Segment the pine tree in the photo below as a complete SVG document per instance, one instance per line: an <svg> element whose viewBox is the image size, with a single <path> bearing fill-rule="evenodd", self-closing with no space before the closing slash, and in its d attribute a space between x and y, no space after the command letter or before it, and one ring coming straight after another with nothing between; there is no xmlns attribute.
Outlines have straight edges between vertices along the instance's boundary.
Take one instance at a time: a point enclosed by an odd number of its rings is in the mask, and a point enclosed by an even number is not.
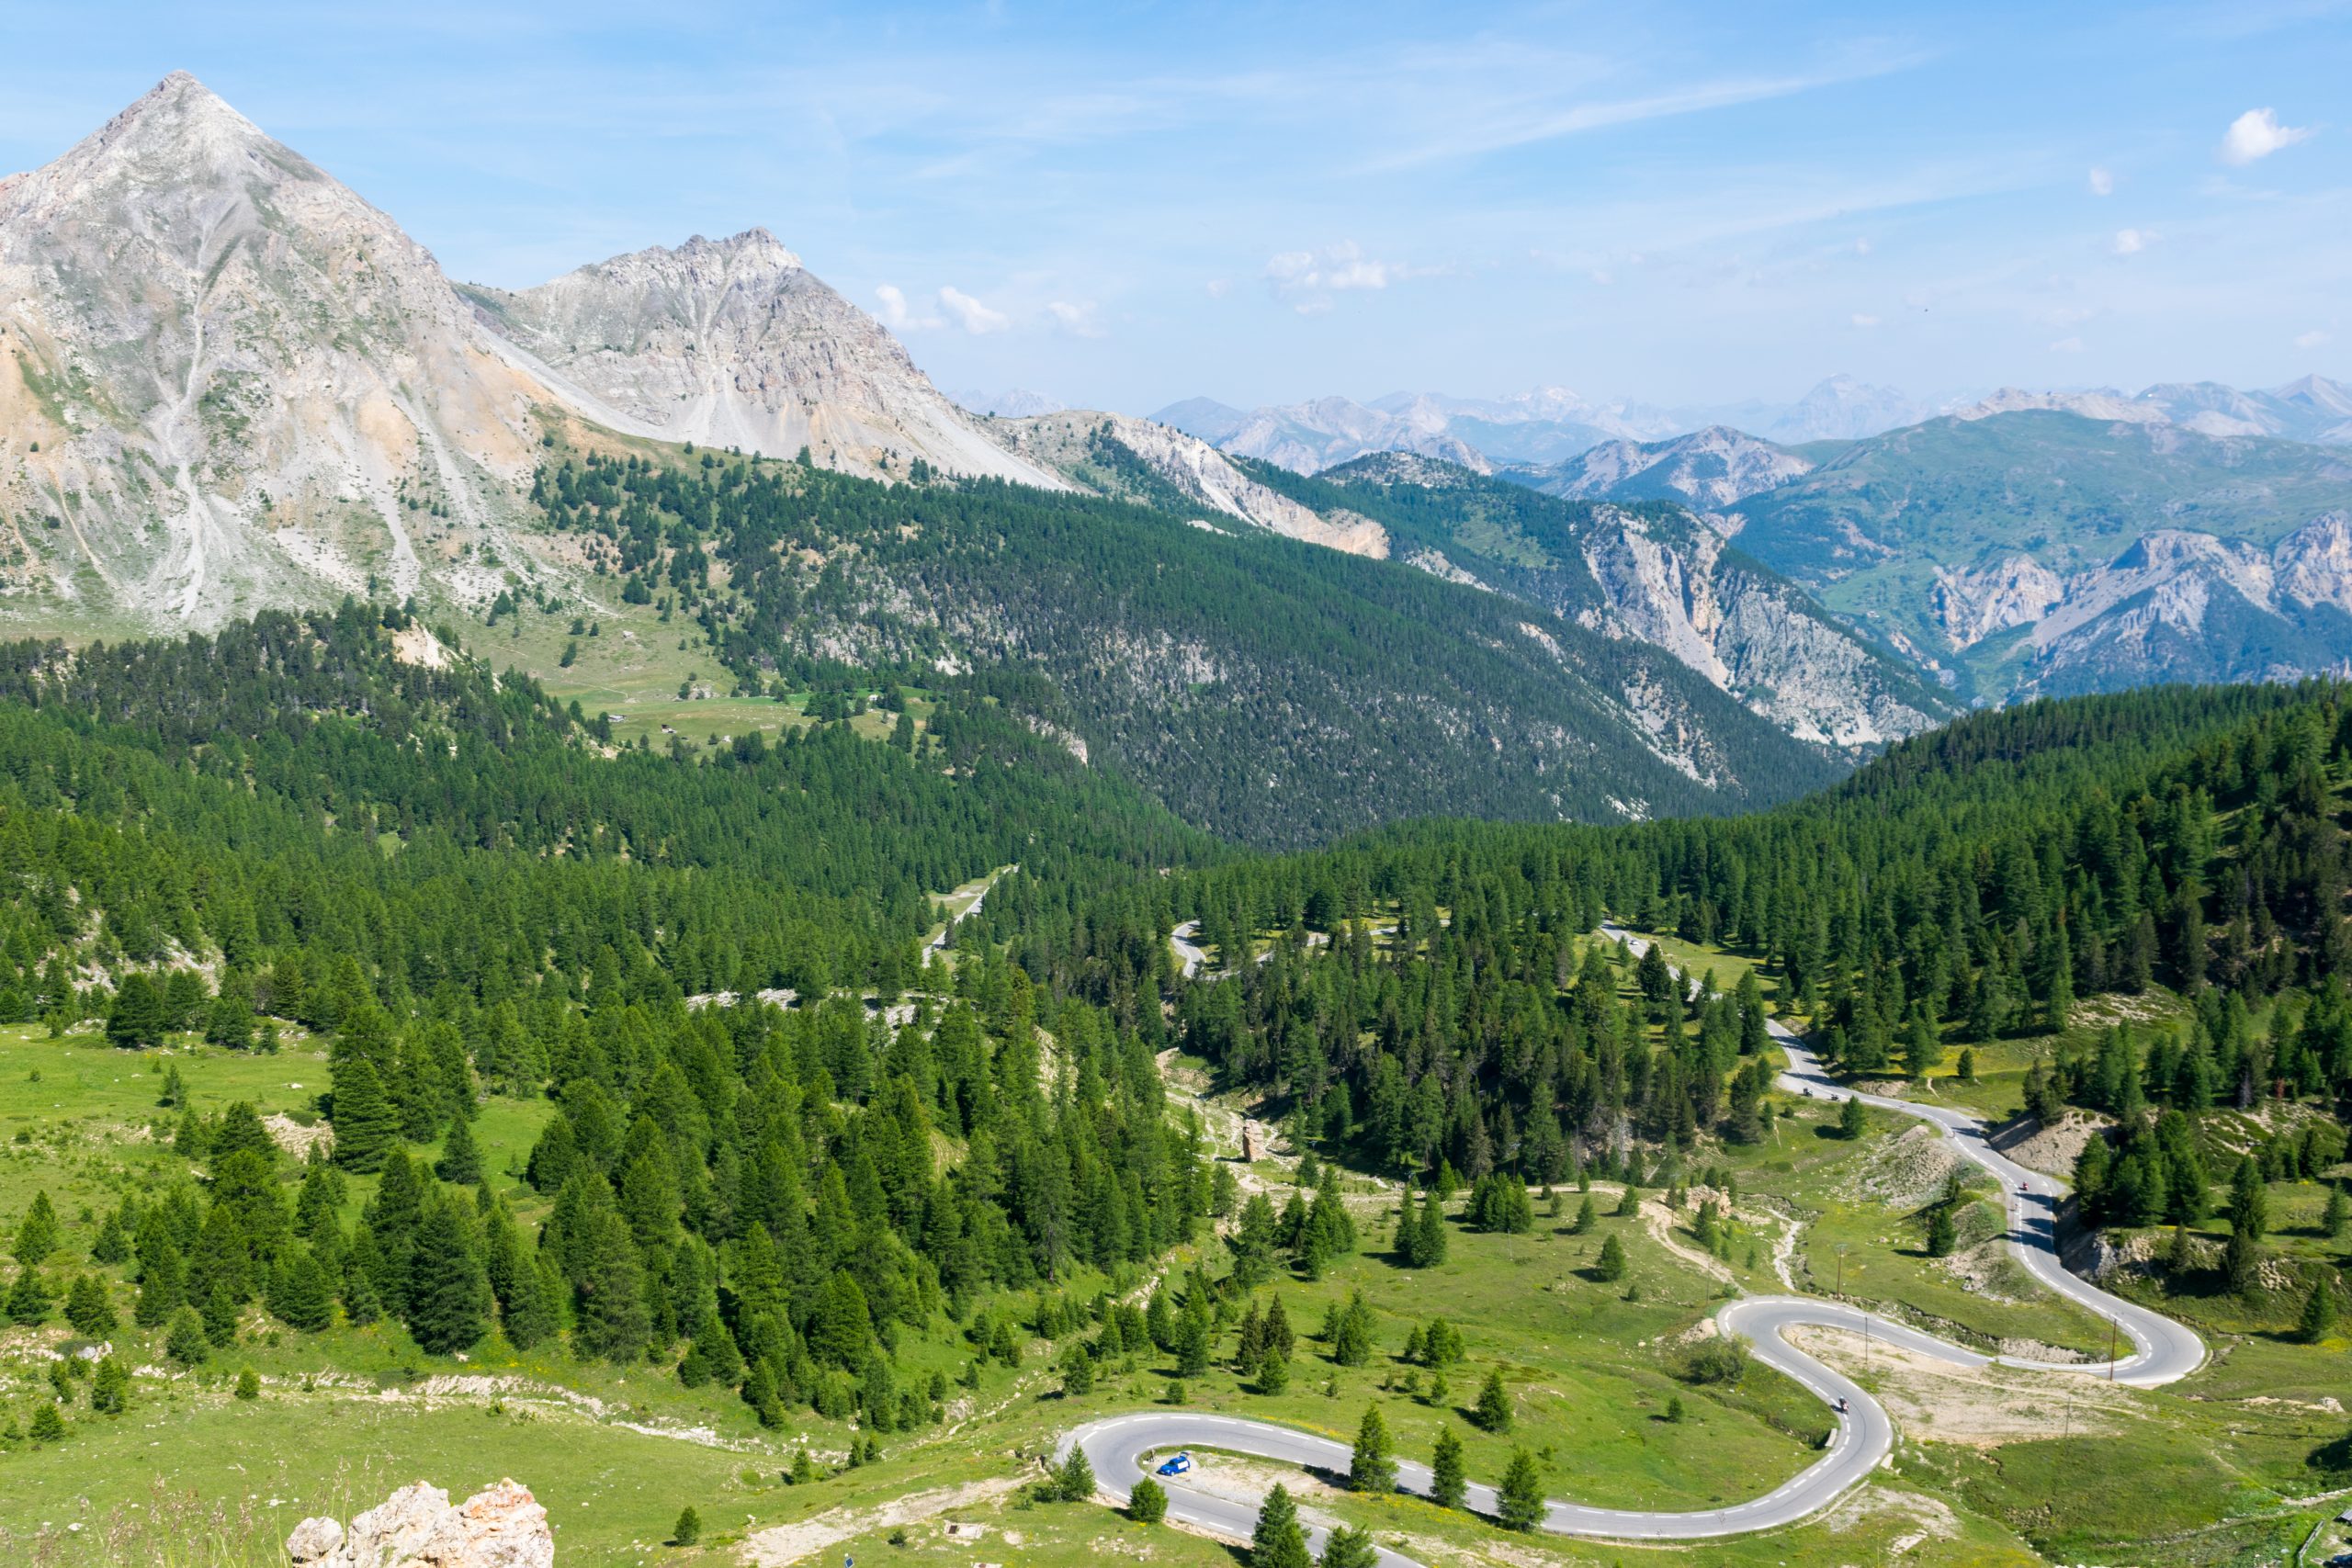
<svg viewBox="0 0 2352 1568"><path fill-rule="evenodd" d="M39 1270L28 1265L19 1269L6 1302L6 1312L10 1321L20 1325L33 1325L47 1321L54 1298Z"/></svg>
<svg viewBox="0 0 2352 1568"><path fill-rule="evenodd" d="M1927 1224L1926 1248L1928 1257L1939 1258L1947 1257L1952 1252L1956 1242L1956 1227L1950 1202L1939 1202L1930 1209Z"/></svg>
<svg viewBox="0 0 2352 1568"><path fill-rule="evenodd" d="M1368 1364L1372 1355L1374 1321L1373 1310L1361 1289L1352 1292L1338 1320L1337 1331L1332 1339L1332 1359L1337 1365L1352 1367Z"/></svg>
<svg viewBox="0 0 2352 1568"><path fill-rule="evenodd" d="M1627 1260L1624 1248L1617 1236L1612 1235L1604 1239L1595 1267L1595 1275L1600 1281L1611 1283L1623 1280L1627 1271Z"/></svg>
<svg viewBox="0 0 2352 1568"><path fill-rule="evenodd" d="M61 1413L54 1403L43 1400L37 1406L28 1427L29 1438L37 1448L63 1441L68 1433Z"/></svg>
<svg viewBox="0 0 2352 1568"><path fill-rule="evenodd" d="M2224 1273L2231 1292L2250 1298L2258 1285L2262 1249L2253 1232L2234 1225L2224 1249Z"/></svg>
<svg viewBox="0 0 2352 1568"><path fill-rule="evenodd" d="M147 974L135 971L124 976L109 1006L106 1026L107 1040L119 1048L135 1049L162 1043L167 1023L163 998Z"/></svg>
<svg viewBox="0 0 2352 1568"><path fill-rule="evenodd" d="M417 1228L410 1274L408 1325L418 1345L431 1354L443 1355L472 1347L487 1330L492 1294L467 1219L454 1201L436 1193L424 1203Z"/></svg>
<svg viewBox="0 0 2352 1568"><path fill-rule="evenodd" d="M95 1412L118 1416L129 1410L131 1401L131 1382L129 1371L117 1356L107 1355L100 1359L93 1371L90 1406Z"/></svg>
<svg viewBox="0 0 2352 1568"><path fill-rule="evenodd" d="M681 1546L694 1546L699 1542L701 1527L697 1511L690 1505L683 1508L672 1532L671 1544Z"/></svg>
<svg viewBox="0 0 2352 1568"><path fill-rule="evenodd" d="M1640 1200L1638 1190L1630 1169L1621 1190L1620 1201L1612 1212L1614 1217L1630 1217L1638 1213Z"/></svg>
<svg viewBox="0 0 2352 1568"><path fill-rule="evenodd" d="M636 1244L612 1199L609 1186L601 1178L578 1179L594 1190L577 1238L572 1241L576 1260L571 1269L575 1305L575 1346L580 1354L625 1363L641 1354L652 1333L645 1298L642 1267Z"/></svg>
<svg viewBox="0 0 2352 1568"><path fill-rule="evenodd" d="M1475 1414L1480 1427L1490 1433L1498 1434L1510 1431L1512 1422L1512 1406L1498 1369L1490 1371L1482 1387L1476 1402Z"/></svg>
<svg viewBox="0 0 2352 1568"><path fill-rule="evenodd" d="M1597 1224L1597 1209L1591 1195L1588 1191L1582 1199L1571 1227L1571 1234L1582 1235L1589 1233Z"/></svg>
<svg viewBox="0 0 2352 1568"><path fill-rule="evenodd" d="M131 1254L131 1235L120 1208L108 1213L92 1246L91 1254L93 1260L103 1265L117 1265L128 1260Z"/></svg>
<svg viewBox="0 0 2352 1568"><path fill-rule="evenodd" d="M1839 1114L1839 1134L1849 1141L1860 1139L1866 1131L1866 1116L1864 1109L1859 1098L1849 1095L1842 1103Z"/></svg>
<svg viewBox="0 0 2352 1568"><path fill-rule="evenodd" d="M1128 1517L1136 1522L1147 1524L1158 1524L1165 1518L1168 1503L1167 1491L1155 1480L1148 1476L1137 1479L1131 1489L1127 1509Z"/></svg>
<svg viewBox="0 0 2352 1568"><path fill-rule="evenodd" d="M1250 1551L1249 1568L1311 1568L1311 1561L1298 1519L1295 1504L1286 1487L1278 1483L1266 1493L1254 1528Z"/></svg>
<svg viewBox="0 0 2352 1568"><path fill-rule="evenodd" d="M60 1226L51 1200L45 1190L36 1194L16 1233L13 1252L19 1262L30 1267L40 1264L58 1249L61 1240Z"/></svg>
<svg viewBox="0 0 2352 1568"><path fill-rule="evenodd" d="M327 1273L311 1246L297 1242L288 1247L280 1256L273 1274L266 1304L273 1314L300 1332L312 1333L322 1331L333 1324L334 1297Z"/></svg>
<svg viewBox="0 0 2352 1568"><path fill-rule="evenodd" d="M1055 1495L1064 1502L1079 1502L1091 1499L1096 1488L1096 1478L1082 1446L1073 1444L1069 1455L1055 1473Z"/></svg>
<svg viewBox="0 0 2352 1568"><path fill-rule="evenodd" d="M76 1276L68 1293L65 1314L69 1323L85 1337L98 1339L111 1334L117 1326L117 1318L106 1283L97 1276L82 1274Z"/></svg>
<svg viewBox="0 0 2352 1568"><path fill-rule="evenodd" d="M166 1335L165 1350L170 1358L190 1367L201 1365L209 1359L213 1346L206 1332L203 1319L192 1306L181 1305L171 1315Z"/></svg>
<svg viewBox="0 0 2352 1568"><path fill-rule="evenodd" d="M2326 1273L2324 1269L2315 1280L2306 1300L2299 1321L2298 1337L2302 1343L2316 1345L2325 1340L2334 1326L2336 1312L2334 1295Z"/></svg>
<svg viewBox="0 0 2352 1568"><path fill-rule="evenodd" d="M216 1282L198 1306L207 1337L215 1348L225 1348L234 1342L239 1320L237 1301L226 1284Z"/></svg>
<svg viewBox="0 0 2352 1568"><path fill-rule="evenodd" d="M1255 1380L1257 1390L1261 1394L1271 1397L1279 1395L1286 1390L1292 1371L1290 1356L1271 1347L1261 1359Z"/></svg>
<svg viewBox="0 0 2352 1568"><path fill-rule="evenodd" d="M1441 1427L1432 1453L1430 1499L1443 1507L1461 1508L1466 1493L1466 1473L1463 1445L1449 1423Z"/></svg>
<svg viewBox="0 0 2352 1568"><path fill-rule="evenodd" d="M1433 1195L1425 1201L1417 1224L1418 1236L1416 1247L1419 1260L1415 1267L1434 1268L1443 1263L1447 1256L1449 1235L1445 1224L1442 1200Z"/></svg>
<svg viewBox="0 0 2352 1568"><path fill-rule="evenodd" d="M154 1328L166 1323L186 1302L185 1266L179 1254L164 1237L153 1252L142 1246L140 1288L134 1309L135 1321L142 1327Z"/></svg>
<svg viewBox="0 0 2352 1568"><path fill-rule="evenodd" d="M241 1401L250 1403L258 1401L262 1393L262 1385L259 1376L252 1367L245 1367L240 1371L234 1388L234 1396Z"/></svg>
<svg viewBox="0 0 2352 1568"><path fill-rule="evenodd" d="M1328 1533L1324 1551L1318 1562L1318 1568L1374 1568L1378 1554L1370 1532L1345 1526L1336 1526Z"/></svg>
<svg viewBox="0 0 2352 1568"><path fill-rule="evenodd" d="M1349 1476L1350 1489L1362 1493L1385 1494L1396 1489L1396 1470L1390 1436L1377 1405L1367 1406L1355 1440Z"/></svg>
<svg viewBox="0 0 2352 1568"><path fill-rule="evenodd" d="M1498 1493L1498 1521L1504 1529L1523 1532L1534 1530L1544 1518L1545 1510L1541 1474L1533 1456L1523 1448L1515 1450Z"/></svg>
<svg viewBox="0 0 2352 1568"><path fill-rule="evenodd" d="M465 1116L454 1117L441 1154L435 1166L435 1173L444 1182L464 1186L477 1185L482 1179L482 1169L480 1152Z"/></svg>
<svg viewBox="0 0 2352 1568"><path fill-rule="evenodd" d="M332 1065L334 1161L345 1169L365 1172L381 1168L399 1134L399 1119L373 1063L365 1055L351 1055Z"/></svg>
<svg viewBox="0 0 2352 1568"><path fill-rule="evenodd" d="M2231 1211L2232 1229L2246 1233L2252 1240L2259 1241L2267 1231L2267 1194L2259 1163L2250 1155L2242 1158L2233 1175Z"/></svg>
<svg viewBox="0 0 2352 1568"><path fill-rule="evenodd" d="M2352 1200L2348 1200L2342 1186L2331 1188L2323 1213L2321 1226L2324 1235L2332 1240L2341 1240L2352 1224Z"/></svg>

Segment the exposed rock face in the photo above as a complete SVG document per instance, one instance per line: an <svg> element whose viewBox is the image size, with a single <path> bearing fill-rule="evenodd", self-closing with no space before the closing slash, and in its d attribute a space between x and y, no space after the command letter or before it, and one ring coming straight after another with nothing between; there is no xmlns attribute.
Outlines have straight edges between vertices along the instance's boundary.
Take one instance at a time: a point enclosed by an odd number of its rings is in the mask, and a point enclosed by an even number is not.
<svg viewBox="0 0 2352 1568"><path fill-rule="evenodd" d="M2035 687L2057 692L2109 687L2154 679L2287 679L2307 674L2352 672L2352 513L2335 510L2312 519L2269 547L2185 530L2159 530L2141 536L2107 566L2067 578L2064 597L2027 635L2035 657Z"/></svg>
<svg viewBox="0 0 2352 1568"><path fill-rule="evenodd" d="M1717 424L1685 436L1657 442L1611 441L1558 466L1534 486L1544 492L1575 499L1672 499L1704 509L1724 508L1811 471L1815 465L1805 457Z"/></svg>
<svg viewBox="0 0 2352 1568"><path fill-rule="evenodd" d="M2058 575L2029 556L2013 556L1973 570L1957 572L1937 569L1933 604L1938 622L1956 647L1965 648L1996 632L2037 621L2064 598L2066 588Z"/></svg>
<svg viewBox="0 0 2352 1568"><path fill-rule="evenodd" d="M1586 618L1598 628L1656 644L1800 739L1849 750L1882 744L1931 728L1939 718L1894 668L1823 616L1802 592L1731 553L1721 537L1703 526L1658 525L1612 507L1603 507L1585 542L1585 558L1608 608Z"/></svg>
<svg viewBox="0 0 2352 1568"><path fill-rule="evenodd" d="M175 73L51 164L0 185L0 512L15 518L0 546L14 584L67 602L98 597L138 619L213 623L276 599L366 592L371 572L396 595L415 592L430 570L463 597L490 576L458 553L499 530L503 500L533 463L540 389L490 352L429 254L350 190L265 134L186 73ZM406 495L429 500L447 518L405 507Z"/></svg>
<svg viewBox="0 0 2352 1568"><path fill-rule="evenodd" d="M177 73L43 169L0 180L0 588L44 620L109 615L139 624L210 626L269 604L330 602L346 593L487 602L510 569L537 570L519 528L547 416L566 411L623 433L730 446L897 476L919 457L936 468L1060 487L1059 477L1005 450L937 392L888 334L820 281L765 231L616 258L520 294L458 290L392 220L246 119L186 73Z"/></svg>
<svg viewBox="0 0 2352 1568"><path fill-rule="evenodd" d="M1118 495L1137 488L1138 476L1120 471L1130 461L1186 502L1255 527L1353 554L1384 558L1389 553L1386 531L1377 523L1345 510L1322 514L1247 475L1212 445L1164 424L1117 414L1074 412L1001 422L996 430L1017 453L1098 491ZM1152 501L1152 495L1136 493L1134 499Z"/></svg>
<svg viewBox="0 0 2352 1568"><path fill-rule="evenodd" d="M465 289L488 326L568 381L664 437L789 458L805 446L826 467L902 476L916 458L951 473L995 476L1057 489L1057 477L1007 452L934 388L892 335L802 266L801 260L763 228L716 242L696 236L674 249L658 246L583 267L519 294L469 285Z"/></svg>
<svg viewBox="0 0 2352 1568"><path fill-rule="evenodd" d="M527 1489L507 1479L452 1507L445 1491L418 1481L352 1520L348 1530L330 1517L303 1520L288 1539L288 1553L295 1568L552 1568L555 1547L545 1512Z"/></svg>

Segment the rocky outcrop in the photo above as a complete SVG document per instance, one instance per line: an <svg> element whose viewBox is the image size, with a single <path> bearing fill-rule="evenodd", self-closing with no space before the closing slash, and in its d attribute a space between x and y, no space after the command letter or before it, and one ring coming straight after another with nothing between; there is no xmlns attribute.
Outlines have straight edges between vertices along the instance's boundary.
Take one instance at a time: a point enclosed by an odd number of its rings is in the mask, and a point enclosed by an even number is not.
<svg viewBox="0 0 2352 1568"><path fill-rule="evenodd" d="M903 477L916 459L949 473L991 476L1057 488L1056 475L1009 452L933 387L891 334L813 275L768 231L756 228L719 241L695 236L676 248L657 246L586 266L520 293L468 285L463 290L488 327L553 373L545 379L575 388L667 439L786 457L807 448L819 463L862 473Z"/></svg>
<svg viewBox="0 0 2352 1568"><path fill-rule="evenodd" d="M1815 463L1803 456L1719 424L1664 442L1614 441L1599 446L1549 471L1533 488L1572 499L1676 500L1704 509L1724 508L1811 471Z"/></svg>
<svg viewBox="0 0 2352 1568"><path fill-rule="evenodd" d="M2334 510L2309 521L2270 547L2186 530L2157 530L2140 536L2106 565L2065 579L2063 597L2027 632L2035 689L2058 692L2108 688L2155 679L2204 680L2279 679L2352 672L2352 513Z"/></svg>
<svg viewBox="0 0 2352 1568"><path fill-rule="evenodd" d="M2057 574L2030 557L2018 554L1965 571L1937 569L1931 602L1935 618L1955 647L1965 648L1998 631L2038 621L2064 598L2065 583Z"/></svg>
<svg viewBox="0 0 2352 1568"><path fill-rule="evenodd" d="M1735 555L1718 535L1689 519L1665 524L1603 506L1585 541L1584 558L1608 606L1585 617L1594 628L1657 645L1796 738L1849 751L1871 747L1925 730L1939 721L1945 710L1898 667L1823 616L1802 592Z"/></svg>
<svg viewBox="0 0 2352 1568"><path fill-rule="evenodd" d="M176 73L51 164L0 184L0 505L9 587L72 613L88 602L133 621L212 624L266 604L379 591L402 598L432 578L460 600L496 592L469 551L497 542L536 457L543 389L492 353L430 255L379 210L254 126L188 75Z"/></svg>
<svg viewBox="0 0 2352 1568"><path fill-rule="evenodd" d="M330 1517L305 1518L288 1538L287 1550L294 1568L552 1568L555 1548L545 1510L526 1488L512 1480L504 1480L453 1506L445 1492L421 1481L392 1494L385 1502L352 1519L348 1529Z"/></svg>
<svg viewBox="0 0 2352 1568"><path fill-rule="evenodd" d="M526 494L549 417L576 415L621 434L728 446L896 478L920 460L935 469L1061 487L1059 476L1007 450L935 390L888 333L818 279L764 230L618 257L518 294L454 288L430 254L386 215L177 72L51 164L0 181L0 589L31 619L209 626L267 604L330 603L346 594L487 604L514 570L536 571Z"/></svg>
<svg viewBox="0 0 2352 1568"><path fill-rule="evenodd" d="M1171 499L1151 492L1165 485L1181 501L1255 527L1352 554L1384 558L1388 553L1387 532L1377 523L1344 509L1321 513L1251 478L1211 444L1159 423L1104 412L1071 412L996 423L995 431L1014 451L1088 488L1147 502ZM1131 462L1142 474L1122 471Z"/></svg>

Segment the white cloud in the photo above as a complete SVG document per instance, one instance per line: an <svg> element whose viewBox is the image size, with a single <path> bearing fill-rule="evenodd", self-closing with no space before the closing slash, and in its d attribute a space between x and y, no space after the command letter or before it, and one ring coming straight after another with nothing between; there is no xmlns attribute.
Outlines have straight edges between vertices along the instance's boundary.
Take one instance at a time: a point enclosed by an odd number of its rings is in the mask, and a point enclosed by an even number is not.
<svg viewBox="0 0 2352 1568"><path fill-rule="evenodd" d="M941 305L965 332L976 335L991 333L1006 330L1011 324L1010 317L951 286L939 289L938 299Z"/></svg>
<svg viewBox="0 0 2352 1568"><path fill-rule="evenodd" d="M2120 257L2141 254L2155 237L2153 232L2126 227L2116 231L2111 243L2112 253Z"/></svg>
<svg viewBox="0 0 2352 1568"><path fill-rule="evenodd" d="M1086 338L1100 338L1106 334L1099 320L1098 307L1094 301L1077 303L1057 300L1049 302L1046 308L1058 328L1070 335Z"/></svg>
<svg viewBox="0 0 2352 1568"><path fill-rule="evenodd" d="M1871 241L1866 237L1858 239L1854 242L1853 248L1854 254L1859 256L1866 256L1871 254L1872 246Z"/></svg>
<svg viewBox="0 0 2352 1568"><path fill-rule="evenodd" d="M1207 282L1204 287L1209 297L1216 299L1223 299L1230 291L1232 285L1230 279L1217 278Z"/></svg>
<svg viewBox="0 0 2352 1568"><path fill-rule="evenodd" d="M2049 352L2067 354L2078 354L2084 351L2085 344L2079 336L2069 336L2055 341L2049 344Z"/></svg>
<svg viewBox="0 0 2352 1568"><path fill-rule="evenodd" d="M1866 330L1875 328L1882 324L1881 318L1875 315L1857 312L1850 317L1850 322L1854 327Z"/></svg>
<svg viewBox="0 0 2352 1568"><path fill-rule="evenodd" d="M937 316L918 316L911 312L903 291L896 286L888 283L877 286L876 294L882 306L880 319L887 327L898 332L939 328L945 323Z"/></svg>
<svg viewBox="0 0 2352 1568"><path fill-rule="evenodd" d="M2292 341L2297 348L2308 350L2318 346L2329 341L2331 336L2326 331L2313 330L2297 335Z"/></svg>
<svg viewBox="0 0 2352 1568"><path fill-rule="evenodd" d="M2089 169L2087 175L2087 186L2092 195L2104 197L2111 195L2115 187L2114 176L2110 171L2101 166L2095 166Z"/></svg>
<svg viewBox="0 0 2352 1568"><path fill-rule="evenodd" d="M1355 243L1351 241L1312 251L1302 250L1280 253L1269 258L1261 274L1275 295L1304 314L1329 309L1333 293L1385 290L1390 283L1416 275L1413 269L1365 256Z"/></svg>
<svg viewBox="0 0 2352 1568"><path fill-rule="evenodd" d="M2284 148L2308 139L2315 133L2311 129L2280 126L2272 107L2248 110L2231 123L2217 153L2224 163L2239 166L2249 164Z"/></svg>

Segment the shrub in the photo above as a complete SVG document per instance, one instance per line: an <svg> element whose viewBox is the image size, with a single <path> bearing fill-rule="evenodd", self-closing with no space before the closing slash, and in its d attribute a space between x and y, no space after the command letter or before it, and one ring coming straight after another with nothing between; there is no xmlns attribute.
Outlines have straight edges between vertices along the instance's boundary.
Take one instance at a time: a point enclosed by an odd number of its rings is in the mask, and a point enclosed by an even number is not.
<svg viewBox="0 0 2352 1568"><path fill-rule="evenodd" d="M673 1527L671 1543L680 1546L692 1546L699 1541L701 1529L698 1514L695 1507L690 1505L684 1507Z"/></svg>
<svg viewBox="0 0 2352 1568"><path fill-rule="evenodd" d="M1686 1363L1685 1375L1693 1383L1730 1385L1738 1383L1747 1369L1750 1358L1749 1348L1745 1340L1730 1337L1715 1337L1703 1341L1691 1354Z"/></svg>
<svg viewBox="0 0 2352 1568"><path fill-rule="evenodd" d="M1166 1490L1156 1481L1148 1477L1136 1481L1131 1491L1127 1510L1129 1517L1139 1523L1155 1524L1164 1520L1168 1504Z"/></svg>

